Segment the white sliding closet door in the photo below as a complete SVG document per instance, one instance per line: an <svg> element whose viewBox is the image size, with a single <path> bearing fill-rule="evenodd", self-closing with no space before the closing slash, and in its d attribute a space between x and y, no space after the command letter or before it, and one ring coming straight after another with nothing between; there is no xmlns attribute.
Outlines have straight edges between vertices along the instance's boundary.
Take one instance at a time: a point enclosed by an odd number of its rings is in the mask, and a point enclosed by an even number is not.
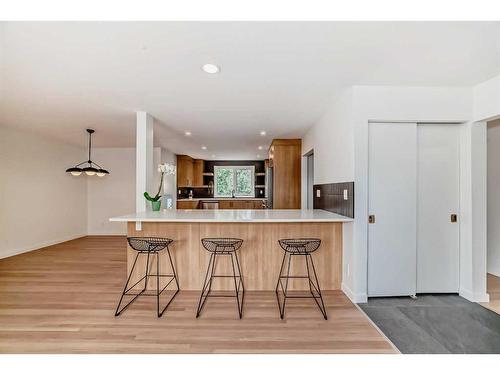
<svg viewBox="0 0 500 375"><path fill-rule="evenodd" d="M459 224L451 217L459 214L459 146L458 129L456 125L446 124L418 124L418 169L417 247L417 293L433 293L458 292L459 286Z"/></svg>
<svg viewBox="0 0 500 375"><path fill-rule="evenodd" d="M416 243L417 221L416 217L417 175L417 123L369 123L369 214L374 216L374 222L368 225L368 296L395 296L414 295L416 291Z"/></svg>

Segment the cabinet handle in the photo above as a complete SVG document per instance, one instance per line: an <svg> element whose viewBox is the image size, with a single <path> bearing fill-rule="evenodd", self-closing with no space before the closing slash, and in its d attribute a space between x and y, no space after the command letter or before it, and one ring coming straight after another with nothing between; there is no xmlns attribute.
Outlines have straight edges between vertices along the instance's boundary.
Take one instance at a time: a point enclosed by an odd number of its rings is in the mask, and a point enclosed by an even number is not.
<svg viewBox="0 0 500 375"><path fill-rule="evenodd" d="M375 222L375 215L369 215L368 220L369 224L374 224Z"/></svg>

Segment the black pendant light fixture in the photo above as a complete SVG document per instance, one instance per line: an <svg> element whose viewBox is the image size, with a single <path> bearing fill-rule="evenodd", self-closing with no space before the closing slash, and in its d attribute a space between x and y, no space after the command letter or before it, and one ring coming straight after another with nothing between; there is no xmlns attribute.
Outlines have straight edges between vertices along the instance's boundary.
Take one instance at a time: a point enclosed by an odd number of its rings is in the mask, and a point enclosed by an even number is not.
<svg viewBox="0 0 500 375"><path fill-rule="evenodd" d="M92 135L96 131L92 129L86 129L89 135L88 158L88 160L81 163L73 167L66 170L67 173L71 173L74 176L78 176L84 173L89 176L98 175L96 176L102 177L110 173L109 172L96 163L91 160Z"/></svg>

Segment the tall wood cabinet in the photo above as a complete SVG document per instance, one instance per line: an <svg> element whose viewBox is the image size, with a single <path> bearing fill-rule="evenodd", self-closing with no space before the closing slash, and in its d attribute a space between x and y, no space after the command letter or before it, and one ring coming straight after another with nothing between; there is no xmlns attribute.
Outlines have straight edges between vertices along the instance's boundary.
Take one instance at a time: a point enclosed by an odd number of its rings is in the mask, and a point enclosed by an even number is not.
<svg viewBox="0 0 500 375"><path fill-rule="evenodd" d="M301 139L274 139L269 150L269 165L273 170L273 209L301 209Z"/></svg>

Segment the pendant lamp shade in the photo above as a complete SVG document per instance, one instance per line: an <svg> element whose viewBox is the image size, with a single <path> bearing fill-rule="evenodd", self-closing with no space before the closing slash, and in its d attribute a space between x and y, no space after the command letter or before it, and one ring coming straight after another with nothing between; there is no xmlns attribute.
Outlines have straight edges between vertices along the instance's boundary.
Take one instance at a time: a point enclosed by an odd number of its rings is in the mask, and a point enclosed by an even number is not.
<svg viewBox="0 0 500 375"><path fill-rule="evenodd" d="M102 177L110 173L99 165L91 160L92 138L92 134L96 131L92 129L88 129L86 130L89 135L88 158L88 160L76 165L76 166L67 169L66 172L74 176L78 176L83 173L88 176L92 176L97 175L98 177Z"/></svg>

